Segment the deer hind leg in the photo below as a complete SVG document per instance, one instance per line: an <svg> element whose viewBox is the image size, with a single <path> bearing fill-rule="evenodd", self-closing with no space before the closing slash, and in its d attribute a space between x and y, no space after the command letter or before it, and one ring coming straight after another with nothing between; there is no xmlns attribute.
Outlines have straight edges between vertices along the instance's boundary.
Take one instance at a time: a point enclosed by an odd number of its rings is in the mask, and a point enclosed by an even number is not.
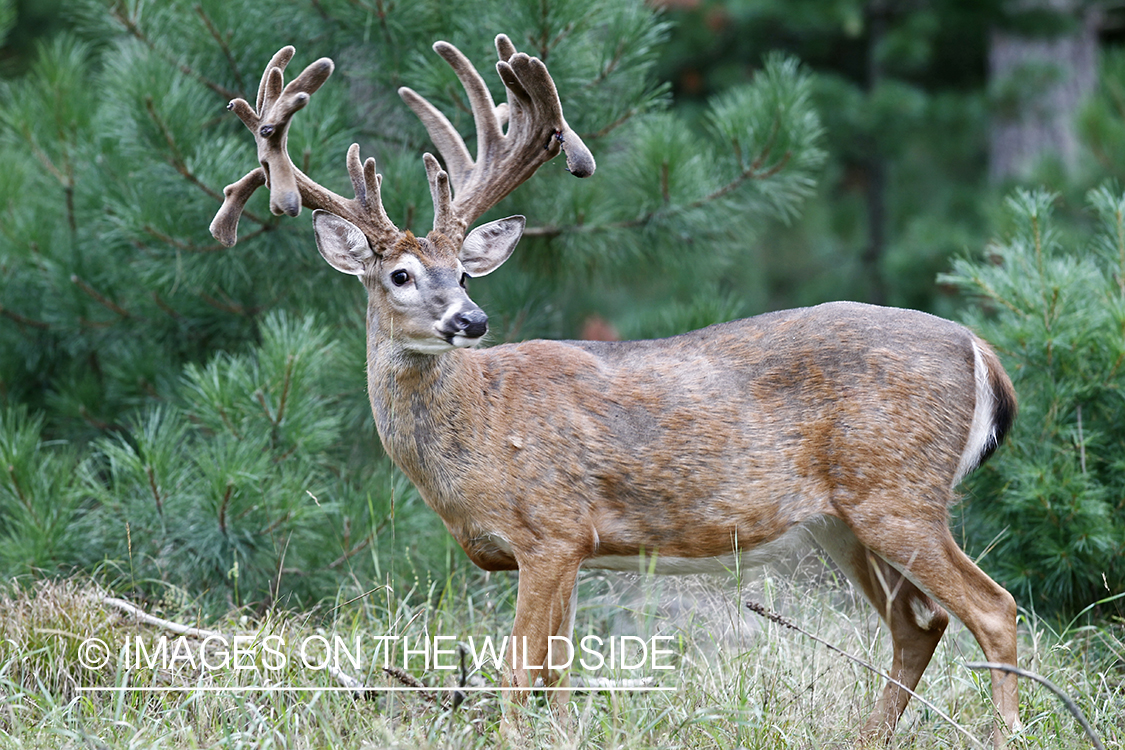
<svg viewBox="0 0 1125 750"><path fill-rule="evenodd" d="M899 517L881 514L869 524L857 523L856 514L847 521L860 542L903 571L935 600L961 621L977 640L987 661L1015 665L1017 661L1016 605L1013 597L978 568L956 544L942 516L940 521ZM992 695L997 718L993 742L1000 748L1004 743L1004 729L1015 730L1020 726L1018 711L1018 689L1015 675L993 670L991 677Z"/></svg>
<svg viewBox="0 0 1125 750"><path fill-rule="evenodd" d="M867 598L888 627L892 639L893 661L889 680L861 733L862 740L880 739L889 740L911 696L902 686L915 690L947 626L948 616L936 603L895 568L863 546L845 525L833 519L824 527L815 531L814 536L850 580Z"/></svg>

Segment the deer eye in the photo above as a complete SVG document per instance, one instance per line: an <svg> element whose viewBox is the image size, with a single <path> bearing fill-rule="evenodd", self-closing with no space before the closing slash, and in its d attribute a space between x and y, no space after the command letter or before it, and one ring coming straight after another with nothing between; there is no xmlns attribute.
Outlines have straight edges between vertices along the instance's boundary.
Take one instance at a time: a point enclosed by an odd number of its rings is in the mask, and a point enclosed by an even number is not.
<svg viewBox="0 0 1125 750"><path fill-rule="evenodd" d="M409 279L409 274L404 270L399 269L393 272L390 277L393 284L397 286L403 286Z"/></svg>
<svg viewBox="0 0 1125 750"><path fill-rule="evenodd" d="M467 283L470 277L467 273L463 273L460 279L460 285L463 289L467 287Z"/></svg>

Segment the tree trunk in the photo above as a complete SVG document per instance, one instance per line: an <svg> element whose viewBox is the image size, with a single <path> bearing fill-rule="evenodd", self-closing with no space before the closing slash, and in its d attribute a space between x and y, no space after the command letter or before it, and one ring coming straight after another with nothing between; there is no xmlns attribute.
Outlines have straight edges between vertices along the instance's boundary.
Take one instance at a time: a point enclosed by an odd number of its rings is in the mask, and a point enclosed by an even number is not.
<svg viewBox="0 0 1125 750"><path fill-rule="evenodd" d="M867 302L878 305L886 305L888 300L887 284L882 271L882 263L886 248L887 196L887 155L883 147L873 148L866 162L867 177L865 191L865 200L867 209L868 243L860 257L867 288ZM867 54L867 95L870 101L883 78L883 70L879 48L887 29L889 9L883 0L874 0L866 5L865 12L868 31Z"/></svg>
<svg viewBox="0 0 1125 750"><path fill-rule="evenodd" d="M990 35L989 76L994 98L993 118L990 131L989 177L995 182L1011 178L1027 178L1043 157L1056 157L1068 172L1076 166L1079 149L1075 128L1075 117L1083 101L1096 85L1099 13L1095 10L1079 7L1077 0L1030 0L1019 7L1021 11L1039 10L1058 13L1061 21L1068 17L1078 20L1074 26L1057 35L1025 35L1005 30L996 30Z"/></svg>

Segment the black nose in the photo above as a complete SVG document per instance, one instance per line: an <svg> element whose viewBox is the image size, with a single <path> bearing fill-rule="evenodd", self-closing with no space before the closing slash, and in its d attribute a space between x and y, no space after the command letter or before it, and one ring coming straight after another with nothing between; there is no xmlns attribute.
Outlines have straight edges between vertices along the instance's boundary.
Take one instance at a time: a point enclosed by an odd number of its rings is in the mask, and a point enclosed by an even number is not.
<svg viewBox="0 0 1125 750"><path fill-rule="evenodd" d="M479 338L487 332L487 315L480 309L458 312L454 317L454 323L466 338Z"/></svg>

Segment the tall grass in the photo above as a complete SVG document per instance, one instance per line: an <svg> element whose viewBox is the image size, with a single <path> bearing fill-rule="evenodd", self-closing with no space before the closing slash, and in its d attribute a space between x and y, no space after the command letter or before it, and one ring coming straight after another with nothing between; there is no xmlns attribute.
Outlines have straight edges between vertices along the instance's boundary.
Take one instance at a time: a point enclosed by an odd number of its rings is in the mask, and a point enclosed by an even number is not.
<svg viewBox="0 0 1125 750"><path fill-rule="evenodd" d="M326 669L304 667L293 652L283 669L266 669L270 639L292 652L303 641L318 645L336 635L350 645L359 636L367 653L358 669L345 659L343 670L368 687L403 687L410 678L430 686L494 687L498 679L490 664L472 676L453 670L426 669L416 655L397 676L383 671L383 657L370 648L377 636L394 636L391 664L403 667L403 646L440 634L451 641L506 634L514 612L515 576L465 570L443 581L419 580L411 591L342 589L337 600L305 614L275 613L254 620L238 612L207 626L228 636L243 635L257 669L201 669L181 661L166 669L127 662L139 638L150 650L162 634L171 642L175 635L122 614L104 603L105 592L84 581L41 582L0 593L0 747L318 748L323 747L492 747L498 743L499 701L495 692L466 691L458 708L453 692L373 692L361 695L339 690L341 683ZM813 641L745 610L750 597L868 663L885 669L892 661L885 632L873 611L829 575L767 571L747 581L590 574L582 580L575 635L669 636L672 670L600 671L595 676L646 677L670 692L575 691L570 704L572 733L564 733L539 695L527 707L528 745L629 748L812 748L849 746L883 686L879 677ZM1074 697L1108 747L1123 747L1125 735L1125 627L1120 623L1054 625L1026 612L1021 619L1020 665L1047 676ZM920 693L984 742L992 724L988 676L963 665L980 658L979 648L963 626L952 625L920 685ZM1023 681L1020 712L1027 728L1015 744L1030 748L1074 748L1088 745L1072 718L1049 691ZM900 748L957 748L974 746L955 728L915 700L904 716L894 741ZM112 657L103 669L83 668L80 646L91 637L104 641ZM190 612L169 604L156 614L193 625ZM211 643L212 665L220 662Z"/></svg>

